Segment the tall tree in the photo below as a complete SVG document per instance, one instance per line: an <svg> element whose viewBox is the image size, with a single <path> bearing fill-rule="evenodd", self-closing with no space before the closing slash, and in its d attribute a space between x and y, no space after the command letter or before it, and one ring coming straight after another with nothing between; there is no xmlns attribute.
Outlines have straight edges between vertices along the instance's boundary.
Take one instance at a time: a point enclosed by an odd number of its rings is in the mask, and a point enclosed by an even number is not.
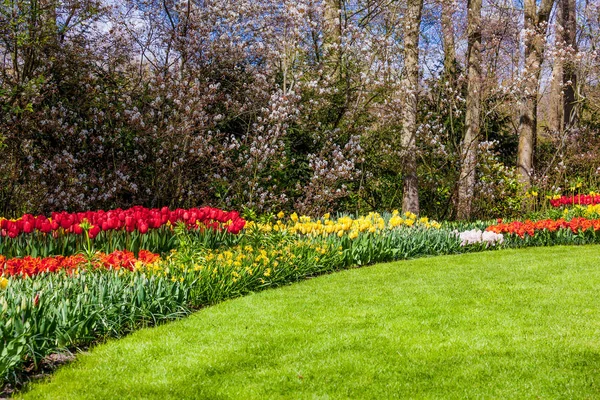
<svg viewBox="0 0 600 400"><path fill-rule="evenodd" d="M420 27L423 4L423 0L408 0L408 6L405 18L404 45L404 86L407 92L402 118L402 132L401 141L403 153L403 211L418 214L419 210L419 196L418 192L416 135L417 131L417 107L419 80L419 43Z"/></svg>
<svg viewBox="0 0 600 400"><path fill-rule="evenodd" d="M520 114L518 131L519 137L517 165L521 183L527 188L531 185L533 170L534 152L536 147L538 94L539 82L548 20L555 0L542 0L539 11L535 0L524 0L525 55L524 84L524 98Z"/></svg>
<svg viewBox="0 0 600 400"><path fill-rule="evenodd" d="M468 22L467 28L468 40L468 91L466 101L466 117L465 124L466 130L461 147L461 168L458 189L457 218L462 219L470 218L476 175L477 148L479 144L480 124L481 95L481 16L482 0L468 0L467 4L468 10L467 16Z"/></svg>
<svg viewBox="0 0 600 400"><path fill-rule="evenodd" d="M576 33L577 28L576 17L576 5L575 0L558 0L557 7L555 29L555 43L557 54L554 61L550 95L549 128L553 131L560 131L567 128L576 122L576 90L577 82L576 67L574 61L574 54L577 50Z"/></svg>
<svg viewBox="0 0 600 400"><path fill-rule="evenodd" d="M556 54L553 65L551 81L549 104L548 121L548 127L551 132L561 132L563 125L563 58L560 54L559 48L562 48L562 41L561 39L563 34L562 7L560 4L564 0L559 0L559 5L556 12L555 33L555 38Z"/></svg>
<svg viewBox="0 0 600 400"><path fill-rule="evenodd" d="M442 0L441 7L442 7L441 16L441 21L444 52L444 72L447 77L452 77L455 73L456 59L454 23L454 0Z"/></svg>
<svg viewBox="0 0 600 400"><path fill-rule="evenodd" d="M323 29L324 33L324 56L329 58L329 63L334 69L335 73L339 78L341 71L341 37L342 35L340 13L341 13L342 0L324 0L324 25Z"/></svg>
<svg viewBox="0 0 600 400"><path fill-rule="evenodd" d="M576 67L574 61L574 54L577 50L576 33L577 29L576 14L576 0L560 0L562 33L563 44L569 49L569 55L564 63L563 72L563 85L564 89L563 104L563 109L564 127L567 128L576 122L576 92L577 82Z"/></svg>

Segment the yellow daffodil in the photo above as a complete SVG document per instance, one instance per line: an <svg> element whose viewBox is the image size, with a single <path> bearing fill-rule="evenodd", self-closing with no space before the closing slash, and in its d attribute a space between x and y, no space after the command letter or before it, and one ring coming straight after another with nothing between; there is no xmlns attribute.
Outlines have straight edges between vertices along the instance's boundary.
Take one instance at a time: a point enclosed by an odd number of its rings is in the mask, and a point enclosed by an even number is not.
<svg viewBox="0 0 600 400"><path fill-rule="evenodd" d="M321 236L326 236L336 234L339 238L354 231L360 232L369 232L375 234L382 232L386 229L393 229L401 227L407 227L418 226L426 228L430 228L439 229L439 224L435 221L431 221L426 217L418 218L416 214L407 211L402 218L398 210L394 210L390 219L386 221L379 213L371 212L366 215L355 218L348 216L341 217L336 220L332 220L329 213L325 214L322 219L318 219L314 220L305 215L299 216L295 212L291 214L288 222L281 221L282 213L278 214L279 219L275 222L260 223L250 222L247 225L247 229L267 233L274 231L312 237Z"/></svg>

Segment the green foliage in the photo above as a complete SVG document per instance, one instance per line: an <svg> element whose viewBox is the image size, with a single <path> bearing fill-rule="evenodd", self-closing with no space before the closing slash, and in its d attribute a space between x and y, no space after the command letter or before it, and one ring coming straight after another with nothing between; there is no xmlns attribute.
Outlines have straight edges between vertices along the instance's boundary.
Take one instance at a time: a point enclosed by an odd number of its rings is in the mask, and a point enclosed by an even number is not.
<svg viewBox="0 0 600 400"><path fill-rule="evenodd" d="M13 277L6 289L0 292L0 382L19 380L18 370L25 362L36 363L49 354L88 344L104 337L117 337L140 327L152 325L187 314L190 287L184 283L170 281L157 276L119 271L101 272L85 271L68 276L63 273L50 273L28 278Z"/></svg>
<svg viewBox="0 0 600 400"><path fill-rule="evenodd" d="M361 215L374 210L389 210L402 207L402 186L403 188L401 149L400 138L401 126L395 124L372 132L363 136L361 144L365 150L364 161L362 166L365 177L359 187L350 193L350 198L344 205L344 209Z"/></svg>
<svg viewBox="0 0 600 400"><path fill-rule="evenodd" d="M474 212L478 219L505 218L515 218L519 216L523 208L525 199L523 187L518 178L516 168L510 168L500 161L500 158L496 152L492 151L483 151L478 154L479 164L479 168L477 172L478 184L473 204Z"/></svg>
<svg viewBox="0 0 600 400"><path fill-rule="evenodd" d="M420 133L418 137L420 154L421 158L418 171L419 183L420 208L424 214L439 220L447 220L452 218L454 214L454 199L460 171L460 149L462 137L465 131L464 120L466 109L466 81L463 77L459 78L460 70L456 70L456 76L443 75L437 78L433 78L428 81L431 91L422 100L419 105L419 115Z"/></svg>

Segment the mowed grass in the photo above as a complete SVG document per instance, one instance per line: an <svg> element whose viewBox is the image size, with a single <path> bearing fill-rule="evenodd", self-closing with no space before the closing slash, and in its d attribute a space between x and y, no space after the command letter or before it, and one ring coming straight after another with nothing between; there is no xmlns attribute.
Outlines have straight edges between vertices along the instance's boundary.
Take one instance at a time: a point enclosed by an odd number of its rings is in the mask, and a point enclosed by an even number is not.
<svg viewBox="0 0 600 400"><path fill-rule="evenodd" d="M49 382L33 385L30 391L22 394L23 398L77 399L260 399L515 398L600 398L600 246L523 249L419 259L348 270L208 307L183 320L151 329L141 330L125 338L96 347L56 373Z"/></svg>

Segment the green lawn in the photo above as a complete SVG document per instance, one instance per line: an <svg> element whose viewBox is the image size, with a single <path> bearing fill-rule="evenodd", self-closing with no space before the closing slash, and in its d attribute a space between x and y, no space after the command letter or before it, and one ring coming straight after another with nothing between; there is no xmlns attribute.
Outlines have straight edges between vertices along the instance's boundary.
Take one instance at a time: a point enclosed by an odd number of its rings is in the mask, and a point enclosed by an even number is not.
<svg viewBox="0 0 600 400"><path fill-rule="evenodd" d="M295 399L478 398L600 398L600 246L525 249L420 259L350 270L230 301L203 310L183 320L156 328L139 331L121 340L112 341L78 357L78 361L59 370L49 382L34 385L24 398L78 399L83 398L106 399L260 399L283 398Z"/></svg>

